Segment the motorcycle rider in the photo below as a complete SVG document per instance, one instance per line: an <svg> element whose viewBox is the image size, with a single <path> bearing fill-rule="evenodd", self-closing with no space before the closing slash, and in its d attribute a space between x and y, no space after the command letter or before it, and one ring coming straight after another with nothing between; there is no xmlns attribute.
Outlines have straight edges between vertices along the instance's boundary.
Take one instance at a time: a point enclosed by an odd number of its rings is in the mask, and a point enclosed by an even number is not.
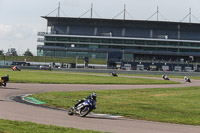
<svg viewBox="0 0 200 133"><path fill-rule="evenodd" d="M116 72L112 72L111 71L110 76L118 76Z"/></svg>
<svg viewBox="0 0 200 133"><path fill-rule="evenodd" d="M6 76L2 77L0 77L0 83L1 85L0 86L6 87L6 85L9 80L9 75L7 74Z"/></svg>
<svg viewBox="0 0 200 133"><path fill-rule="evenodd" d="M186 76L184 76L185 83L186 82L191 82L191 80Z"/></svg>
<svg viewBox="0 0 200 133"><path fill-rule="evenodd" d="M12 69L14 71L20 71L21 69L17 66L13 66Z"/></svg>
<svg viewBox="0 0 200 133"><path fill-rule="evenodd" d="M92 94L87 96L81 100L77 100L79 101L74 105L74 108L75 110L78 105L86 100L90 100L89 99L93 101L93 103L96 103L96 96L97 98L96 93L93 92ZM93 107L96 108L96 106Z"/></svg>
<svg viewBox="0 0 200 133"><path fill-rule="evenodd" d="M162 75L162 78L165 80L169 80L168 76L166 75Z"/></svg>

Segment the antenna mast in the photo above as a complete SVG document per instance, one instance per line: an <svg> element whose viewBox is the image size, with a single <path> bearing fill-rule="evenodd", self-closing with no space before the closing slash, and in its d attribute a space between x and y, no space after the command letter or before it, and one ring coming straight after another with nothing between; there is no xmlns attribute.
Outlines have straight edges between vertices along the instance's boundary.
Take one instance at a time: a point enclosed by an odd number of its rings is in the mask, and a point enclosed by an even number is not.
<svg viewBox="0 0 200 133"><path fill-rule="evenodd" d="M91 19L93 15L93 3L91 3Z"/></svg>
<svg viewBox="0 0 200 133"><path fill-rule="evenodd" d="M159 7L157 5L157 11L146 20L152 19L151 18L155 15L157 15L157 20L158 22L159 14Z"/></svg>
<svg viewBox="0 0 200 133"><path fill-rule="evenodd" d="M183 22L188 16L189 18L189 23L193 22L192 21L192 16L194 17L196 17L192 15L191 7L189 10L189 14L188 14L179 22Z"/></svg>
<svg viewBox="0 0 200 133"><path fill-rule="evenodd" d="M148 20L152 18L152 17L156 15L157 19L158 22L159 20L159 15L163 18L168 21L168 19L163 16L159 10L159 6L157 6L157 11L146 20Z"/></svg>
<svg viewBox="0 0 200 133"><path fill-rule="evenodd" d="M124 9L118 14L114 17L111 19L114 19L120 15L123 14L123 20L127 19L126 18L126 13L132 18L133 18L126 9L126 5L124 3Z"/></svg>
<svg viewBox="0 0 200 133"><path fill-rule="evenodd" d="M59 1L58 10L58 17L60 17L60 3Z"/></svg>
<svg viewBox="0 0 200 133"><path fill-rule="evenodd" d="M85 15L85 14L90 13L90 16L88 17L92 18L93 16L93 12L99 17L100 17L97 13L93 8L93 2L91 5L91 8L79 17L80 18Z"/></svg>
<svg viewBox="0 0 200 133"><path fill-rule="evenodd" d="M189 10L189 23L191 23L191 7Z"/></svg>
<svg viewBox="0 0 200 133"><path fill-rule="evenodd" d="M124 19L125 21L126 13L126 5L124 3Z"/></svg>
<svg viewBox="0 0 200 133"><path fill-rule="evenodd" d="M158 22L159 14L159 7L157 5L157 13L156 11L157 15L157 20Z"/></svg>

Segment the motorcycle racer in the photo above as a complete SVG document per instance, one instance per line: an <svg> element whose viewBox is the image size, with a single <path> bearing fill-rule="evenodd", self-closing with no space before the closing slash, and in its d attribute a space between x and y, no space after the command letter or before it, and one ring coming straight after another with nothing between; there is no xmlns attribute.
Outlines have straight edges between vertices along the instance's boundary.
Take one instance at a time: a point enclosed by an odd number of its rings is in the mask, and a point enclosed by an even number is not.
<svg viewBox="0 0 200 133"><path fill-rule="evenodd" d="M89 99L93 101L93 103L96 103L96 96L97 98L96 93L93 92L92 94L87 96L81 100L77 100L79 101L74 105L74 109L76 109L76 108L80 103L84 102L84 101ZM96 107L97 106L94 106L94 110Z"/></svg>
<svg viewBox="0 0 200 133"><path fill-rule="evenodd" d="M0 77L0 86L6 87L6 85L9 80L9 75L7 74L6 76L2 77Z"/></svg>
<svg viewBox="0 0 200 133"><path fill-rule="evenodd" d="M192 83L191 82L190 78L186 77L188 76L184 76L185 83L186 82Z"/></svg>
<svg viewBox="0 0 200 133"><path fill-rule="evenodd" d="M162 78L165 80L169 80L168 76L166 75L162 75Z"/></svg>

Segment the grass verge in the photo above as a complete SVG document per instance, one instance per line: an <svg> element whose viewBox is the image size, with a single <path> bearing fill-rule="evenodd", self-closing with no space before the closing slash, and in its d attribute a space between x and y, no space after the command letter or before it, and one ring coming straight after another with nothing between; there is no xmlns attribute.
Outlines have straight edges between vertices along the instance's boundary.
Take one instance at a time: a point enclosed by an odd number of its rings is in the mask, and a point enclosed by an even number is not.
<svg viewBox="0 0 200 133"><path fill-rule="evenodd" d="M0 60L11 61L24 61L26 59L27 62L52 62L67 63L84 63L84 58L80 58L76 59L77 58L63 57L57 57L45 56L47 57L43 56L6 56L0 55ZM107 64L107 60L105 59L95 59L89 58L89 64Z"/></svg>
<svg viewBox="0 0 200 133"><path fill-rule="evenodd" d="M95 91L97 94L97 108L95 111L96 113L100 113L116 115L124 116L128 118L145 120L163 122L176 123L183 124L196 125L200 125L200 87L190 87L188 88L169 88L153 89L119 90L107 90ZM91 93L91 91L83 91L79 92L54 92L44 93L33 95L38 100L46 102L50 106L68 109L79 99L81 99Z"/></svg>
<svg viewBox="0 0 200 133"><path fill-rule="evenodd" d="M30 122L23 122L7 120L0 119L0 133L31 133L62 133L93 133L101 133L97 131L85 130L81 130L73 128L68 128L55 126L49 125L38 124Z"/></svg>
<svg viewBox="0 0 200 133"><path fill-rule="evenodd" d="M114 77L99 75L92 75L82 74L78 74L67 72L57 73L59 72L43 71L24 70L20 71L9 71L6 69L1 69L0 74L0 75L5 76L3 75L9 74L10 78L10 82L19 83L44 83L63 84L174 84L179 82L161 80L149 79L132 78L126 77Z"/></svg>

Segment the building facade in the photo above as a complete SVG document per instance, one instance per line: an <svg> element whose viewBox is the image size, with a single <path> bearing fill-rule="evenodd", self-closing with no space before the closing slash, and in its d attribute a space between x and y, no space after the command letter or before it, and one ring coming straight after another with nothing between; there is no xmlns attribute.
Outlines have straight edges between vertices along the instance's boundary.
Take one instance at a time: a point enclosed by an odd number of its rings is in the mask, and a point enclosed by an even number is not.
<svg viewBox="0 0 200 133"><path fill-rule="evenodd" d="M38 35L39 35L38 42L42 42L44 45L38 45L37 50L38 56L46 56L69 57L77 57L82 58L86 57L91 58L101 58L108 59L108 66L115 67L118 63L123 64L131 64L131 66L135 66L150 62L152 66L154 63L175 64L179 65L184 64L188 66L192 63L196 63L196 69L198 68L197 64L200 63L200 24L194 23L169 22L161 21L128 20L104 19L85 18L55 17L44 17L47 21L47 32L39 32ZM192 70L194 66L193 64Z"/></svg>

